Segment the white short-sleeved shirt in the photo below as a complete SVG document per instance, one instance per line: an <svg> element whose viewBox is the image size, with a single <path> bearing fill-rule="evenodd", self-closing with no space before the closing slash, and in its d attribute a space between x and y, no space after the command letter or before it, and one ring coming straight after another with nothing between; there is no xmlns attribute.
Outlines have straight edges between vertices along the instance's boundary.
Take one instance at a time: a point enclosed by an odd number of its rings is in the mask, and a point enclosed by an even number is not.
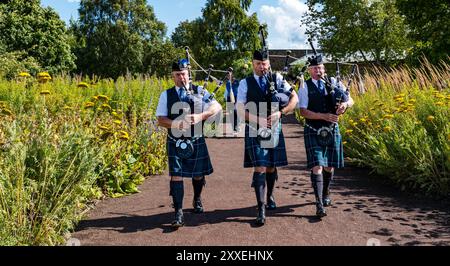
<svg viewBox="0 0 450 266"><path fill-rule="evenodd" d="M161 93L156 111L156 116L159 117L166 117L170 114L167 108L167 90ZM200 94L204 92L205 93L203 99L207 99L210 95L210 93L206 90L204 90L202 86L198 86L198 93ZM209 109L209 108L214 102L218 102L214 99L213 100L207 103L205 103L205 110ZM178 95L179 87L175 87Z"/></svg>
<svg viewBox="0 0 450 266"><path fill-rule="evenodd" d="M304 85L301 89L300 87L298 92L299 100L297 107L299 109L307 109L309 101L308 94L308 89L307 84L308 83L304 82ZM336 80L333 76L331 79L331 81L332 85L336 85ZM311 79L313 83L317 86L318 86L318 80L312 79ZM340 87L345 91L346 89L344 85L340 81ZM327 91L325 89L325 95L327 95Z"/></svg>
<svg viewBox="0 0 450 266"><path fill-rule="evenodd" d="M242 79L239 84L238 91L237 103L241 103L246 104L247 102L247 94L248 88L246 79ZM276 76L276 81L278 90L279 89L283 88L285 92L290 91L291 87L288 82L286 82L281 74L277 73ZM259 84L259 76L255 75L254 73L254 77L257 83ZM293 94L296 91L292 91Z"/></svg>

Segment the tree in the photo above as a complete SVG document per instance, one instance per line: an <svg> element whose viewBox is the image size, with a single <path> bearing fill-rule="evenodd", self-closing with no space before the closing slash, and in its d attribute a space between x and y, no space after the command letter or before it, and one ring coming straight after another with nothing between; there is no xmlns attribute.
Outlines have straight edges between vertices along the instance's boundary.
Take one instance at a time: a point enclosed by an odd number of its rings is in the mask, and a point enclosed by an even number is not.
<svg viewBox="0 0 450 266"><path fill-rule="evenodd" d="M256 14L246 15L252 2L251 0L208 0L205 6L202 10L202 17L189 22L187 21L181 22L172 35L172 41L176 47L189 46L199 63L203 66L207 66L213 62L216 68L225 69L231 65L234 61L242 58L249 57L253 49L261 47L258 35L259 23Z"/></svg>
<svg viewBox="0 0 450 266"><path fill-rule="evenodd" d="M312 38L316 38L324 51L336 58L341 59L349 57L361 57L366 61L374 61L380 64L388 64L395 60L404 58L406 52L411 44L406 36L407 28L395 5L395 0L342 0L338 1L330 0L307 0L309 11L302 21L307 27L307 35Z"/></svg>
<svg viewBox="0 0 450 266"><path fill-rule="evenodd" d="M0 3L0 40L2 40L4 47L3 52L10 55L3 58L15 58L20 61L30 62L34 69L38 62L44 70L51 72L66 71L72 70L75 66L74 62L75 58L68 44L68 36L64 23L53 9L41 7L39 0L12 0ZM30 71L30 69L22 69L22 71Z"/></svg>
<svg viewBox="0 0 450 266"><path fill-rule="evenodd" d="M153 50L157 50L168 46L164 39L166 28L165 24L156 18L152 7L146 4L146 0L81 0L79 11L79 21L71 23L71 29L75 37L77 45L75 49L78 58L77 63L78 71L88 75L95 74L104 77L111 77L116 78L129 72L134 73L141 73L149 70L151 74L161 73L155 65L150 65L149 57ZM170 58L174 56L170 55L166 56ZM159 66L163 69L167 66Z"/></svg>
<svg viewBox="0 0 450 266"><path fill-rule="evenodd" d="M405 16L405 19L411 30L408 36L415 41L414 48L411 54L411 59L417 62L423 54L433 63L438 63L441 59L449 63L450 31L450 5L448 1L444 0L424 1L401 0L397 0L396 4L401 14Z"/></svg>

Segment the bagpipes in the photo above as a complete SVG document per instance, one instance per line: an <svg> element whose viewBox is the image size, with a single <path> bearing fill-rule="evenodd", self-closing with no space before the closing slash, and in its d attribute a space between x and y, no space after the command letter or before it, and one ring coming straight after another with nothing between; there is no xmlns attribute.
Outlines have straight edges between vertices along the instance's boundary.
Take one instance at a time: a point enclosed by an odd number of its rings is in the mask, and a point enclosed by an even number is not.
<svg viewBox="0 0 450 266"><path fill-rule="evenodd" d="M204 110L205 104L209 103L215 99L216 94L227 78L230 72L233 73L233 68L229 67L227 71L215 70L213 64L209 65L208 70L206 70L197 63L194 58L193 59L189 52L189 47L185 46L185 51L187 66L189 74L189 90L186 84L183 84L187 92L187 103L196 105L202 104L201 110ZM192 73L191 58L201 70L199 70L207 74L203 84L203 90L199 94L194 88L192 81ZM211 94L206 94L208 85L211 80L216 81L217 85ZM216 78L212 75L212 72L225 72L227 73L224 78L220 80Z"/></svg>
<svg viewBox="0 0 450 266"><path fill-rule="evenodd" d="M330 97L331 105L335 107L334 112L336 112L340 104L344 103L349 101L349 89L341 86L340 65L338 61L335 61L336 67L336 78L335 76L336 81L334 82L328 76L326 73L322 76L321 72L319 75L320 79L325 83L327 92ZM315 62L317 63L322 61L321 56L317 52L314 46L311 37L308 41L313 51L313 57L308 57L308 62ZM357 65L353 65L353 66L351 77L355 76L356 66Z"/></svg>
<svg viewBox="0 0 450 266"><path fill-rule="evenodd" d="M268 103L279 103L279 111L285 107L289 104L290 97L292 93L293 89L292 88L288 91L284 91L284 80L283 80L281 88L277 88L276 84L276 74L277 73L273 74L271 66L269 65L268 73L263 73L265 78L269 85L269 92L267 100ZM266 43L266 39L264 33L264 27L262 24L259 29L259 33L262 45L262 54L266 55L268 60L270 60L269 50ZM285 66L283 70L288 69L288 54L285 61ZM284 78L284 74L283 77Z"/></svg>

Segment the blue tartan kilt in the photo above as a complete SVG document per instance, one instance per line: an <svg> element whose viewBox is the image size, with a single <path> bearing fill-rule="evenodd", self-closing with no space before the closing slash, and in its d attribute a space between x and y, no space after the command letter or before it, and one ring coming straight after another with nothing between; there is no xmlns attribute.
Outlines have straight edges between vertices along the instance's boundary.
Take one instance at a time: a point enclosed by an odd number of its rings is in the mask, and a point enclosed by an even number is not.
<svg viewBox="0 0 450 266"><path fill-rule="evenodd" d="M284 137L282 129L279 135L279 141L278 145L274 148L262 148L260 143L257 137L250 137L249 130L249 126L246 124L245 139L244 168L261 167L276 167L289 165L288 164Z"/></svg>
<svg viewBox="0 0 450 266"><path fill-rule="evenodd" d="M318 139L317 132L307 127L304 128L305 143L305 147L307 155L307 168L311 169L312 168L318 166L340 168L344 168L344 157L343 150L342 137L339 130L339 126L336 126L333 133L334 137L334 141L331 145L327 146L322 146L318 144Z"/></svg>
<svg viewBox="0 0 450 266"><path fill-rule="evenodd" d="M167 137L167 149L169 168L169 175L172 176L189 177L187 178L199 177L207 175L213 173L213 169L204 137L202 137L193 142L194 149L194 153L192 157L187 159L183 159L177 156L176 147L176 142Z"/></svg>

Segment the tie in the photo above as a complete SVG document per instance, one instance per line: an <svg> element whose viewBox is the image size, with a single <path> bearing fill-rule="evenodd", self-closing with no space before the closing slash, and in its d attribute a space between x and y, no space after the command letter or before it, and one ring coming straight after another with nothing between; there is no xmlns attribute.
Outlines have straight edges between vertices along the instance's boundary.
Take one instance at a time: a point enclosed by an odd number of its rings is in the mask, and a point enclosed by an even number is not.
<svg viewBox="0 0 450 266"><path fill-rule="evenodd" d="M259 83L261 90L264 93L262 94L266 94L266 81L264 77L265 76L260 76L259 79Z"/></svg>
<svg viewBox="0 0 450 266"><path fill-rule="evenodd" d="M318 87L319 91L323 94L321 95L324 95L324 91L323 84L321 80L318 80Z"/></svg>
<svg viewBox="0 0 450 266"><path fill-rule="evenodd" d="M180 88L179 91L179 97L182 102L186 102L187 93L186 92L185 88Z"/></svg>

